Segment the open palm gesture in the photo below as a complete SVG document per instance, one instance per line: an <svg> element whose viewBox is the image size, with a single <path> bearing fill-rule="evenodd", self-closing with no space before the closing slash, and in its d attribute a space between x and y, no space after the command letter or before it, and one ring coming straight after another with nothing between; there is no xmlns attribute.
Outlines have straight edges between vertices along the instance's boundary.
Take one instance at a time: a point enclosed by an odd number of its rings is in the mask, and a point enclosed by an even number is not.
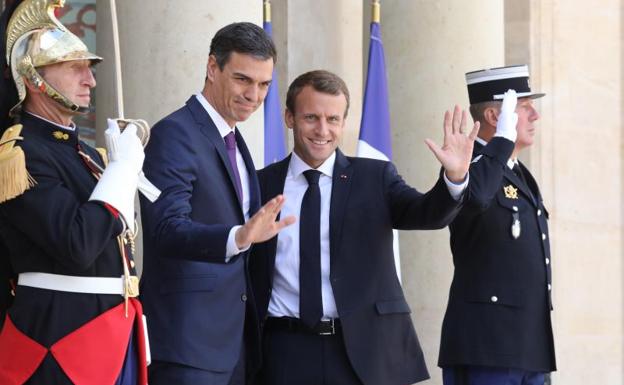
<svg viewBox="0 0 624 385"><path fill-rule="evenodd" d="M450 181L456 183L460 183L465 180L471 161L474 142L479 130L479 122L475 122L474 126L469 135L465 135L465 131L467 123L467 114L456 105L452 114L448 111L445 112L443 125L444 139L442 147L439 147L436 143L429 139L424 140L427 145L445 169L445 174Z"/></svg>

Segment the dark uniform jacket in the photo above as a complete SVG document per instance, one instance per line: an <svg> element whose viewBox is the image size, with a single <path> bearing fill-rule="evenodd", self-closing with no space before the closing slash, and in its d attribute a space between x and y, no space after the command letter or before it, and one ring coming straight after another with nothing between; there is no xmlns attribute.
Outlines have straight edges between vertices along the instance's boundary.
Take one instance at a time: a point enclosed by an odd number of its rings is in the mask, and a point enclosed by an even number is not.
<svg viewBox="0 0 624 385"><path fill-rule="evenodd" d="M104 168L99 152L78 140L78 131L69 131L24 112L21 123L23 127L21 135L24 139L16 144L24 150L27 170L37 183L21 195L0 204L0 231L2 278L0 306L8 306L9 298L6 294L6 275L16 275L23 272L37 272L90 277L121 277L123 273L121 256L116 237L122 230L122 225L103 204L88 200L97 182L77 152L77 145ZM7 315L18 329L43 346L48 347L107 310L123 302L121 295L80 294L39 289L25 286L17 286L16 295ZM29 381L39 384L61 384L70 383L49 352Z"/></svg>
<svg viewBox="0 0 624 385"><path fill-rule="evenodd" d="M393 228L402 230L443 228L456 216L462 204L452 198L444 181L440 178L429 192L422 194L406 184L392 163L379 160L345 157L338 149L334 166L329 219L330 227L330 280L343 331L346 351L353 368L362 382L367 385L396 384L409 384L429 378L420 345L410 317L411 312L398 279L393 255ZM254 246L250 260L251 281L260 319L265 321L271 294L277 242L276 238ZM260 171L259 176L263 203L283 192L290 159L287 158Z"/></svg>
<svg viewBox="0 0 624 385"><path fill-rule="evenodd" d="M526 183L506 165L515 144L506 139L494 138L485 147L475 142L474 159L470 169L470 181L466 204L450 226L452 254L455 268L446 314L443 322L439 366L474 365L517 368L532 371L549 372L556 369L551 321L551 279L549 238L547 224L548 214L545 208L536 182L527 169L520 163ZM514 236L512 226L517 219L521 231Z"/></svg>

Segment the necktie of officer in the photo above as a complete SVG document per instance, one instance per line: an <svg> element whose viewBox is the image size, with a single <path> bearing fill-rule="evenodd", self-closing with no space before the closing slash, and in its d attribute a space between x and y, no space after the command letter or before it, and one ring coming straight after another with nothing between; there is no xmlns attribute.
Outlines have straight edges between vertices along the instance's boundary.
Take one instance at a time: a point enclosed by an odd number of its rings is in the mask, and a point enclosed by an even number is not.
<svg viewBox="0 0 624 385"><path fill-rule="evenodd" d="M322 317L323 313L321 290L320 241L320 221L321 209L320 204L321 200L320 189L318 183L321 172L312 169L303 172L308 182L308 188L305 193L302 202L300 216L300 269L299 273L300 283L300 318L304 324L311 328L315 327Z"/></svg>
<svg viewBox="0 0 624 385"><path fill-rule="evenodd" d="M523 183L529 192L531 196L531 198L535 203L535 195L528 183L519 165L519 163L514 163L512 170L518 177Z"/></svg>
<svg viewBox="0 0 624 385"><path fill-rule="evenodd" d="M224 138L229 159L234 175L236 191L240 202L242 203L242 188L240 175L237 164L236 159L236 138L234 132L229 132Z"/></svg>

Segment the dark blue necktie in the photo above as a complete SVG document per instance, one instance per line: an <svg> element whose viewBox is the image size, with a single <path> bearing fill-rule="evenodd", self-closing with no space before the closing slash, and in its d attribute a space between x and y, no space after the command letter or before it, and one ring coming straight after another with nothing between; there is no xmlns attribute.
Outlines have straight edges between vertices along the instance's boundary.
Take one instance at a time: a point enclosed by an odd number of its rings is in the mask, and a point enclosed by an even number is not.
<svg viewBox="0 0 624 385"><path fill-rule="evenodd" d="M310 328L315 327L320 320L323 314L322 298L321 293L320 234L321 197L318 183L321 172L312 169L303 172L308 182L308 188L305 193L302 202L300 214L300 269L299 273L300 285L300 319Z"/></svg>
<svg viewBox="0 0 624 385"><path fill-rule="evenodd" d="M236 157L236 138L234 132L231 132L224 137L229 160L234 174L235 184L237 195L241 203L243 202L242 195L242 188L240 175L237 164Z"/></svg>

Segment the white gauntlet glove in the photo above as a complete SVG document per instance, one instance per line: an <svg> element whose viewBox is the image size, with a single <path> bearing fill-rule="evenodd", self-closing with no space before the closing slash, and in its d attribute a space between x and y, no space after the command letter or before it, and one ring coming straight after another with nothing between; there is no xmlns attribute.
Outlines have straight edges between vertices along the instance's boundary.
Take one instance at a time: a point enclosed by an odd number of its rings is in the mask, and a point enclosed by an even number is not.
<svg viewBox="0 0 624 385"><path fill-rule="evenodd" d="M518 119L517 113L515 113L515 110L517 102L517 96L515 90L509 89L504 95L500 112L496 128L495 137L503 137L513 142L516 142L517 132L516 127Z"/></svg>
<svg viewBox="0 0 624 385"><path fill-rule="evenodd" d="M140 140L136 134L136 127L132 124L127 126L122 134L115 120L108 119L108 128L105 133L109 162L100 179L90 197L89 201L99 201L107 203L119 211L129 229L134 233L134 200L140 173L144 159L144 151Z"/></svg>

